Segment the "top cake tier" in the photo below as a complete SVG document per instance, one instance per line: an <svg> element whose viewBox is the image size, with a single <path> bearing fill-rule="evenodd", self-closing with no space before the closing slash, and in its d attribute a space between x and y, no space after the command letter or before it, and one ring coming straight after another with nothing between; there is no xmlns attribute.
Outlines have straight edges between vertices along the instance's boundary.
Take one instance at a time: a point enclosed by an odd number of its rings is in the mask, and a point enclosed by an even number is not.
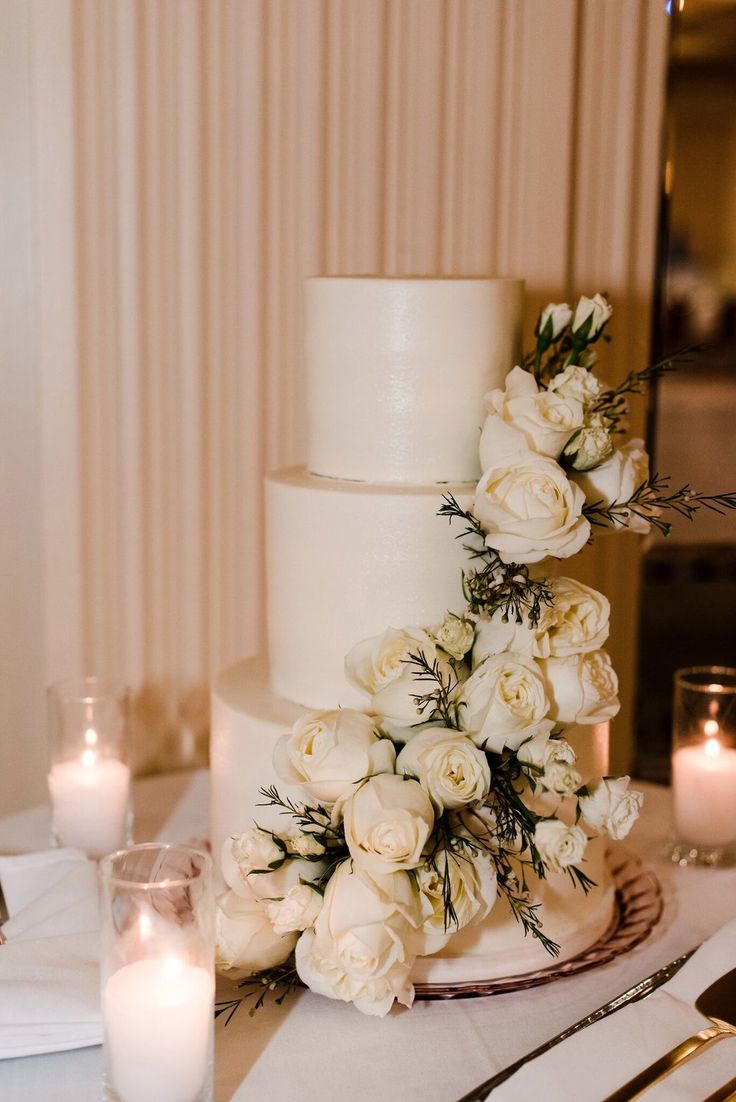
<svg viewBox="0 0 736 1102"><path fill-rule="evenodd" d="M479 478L478 443L483 417L483 394L500 385L520 355L523 281L511 279L333 277L307 279L305 308L309 438L308 469L316 475L377 483L469 482Z"/></svg>

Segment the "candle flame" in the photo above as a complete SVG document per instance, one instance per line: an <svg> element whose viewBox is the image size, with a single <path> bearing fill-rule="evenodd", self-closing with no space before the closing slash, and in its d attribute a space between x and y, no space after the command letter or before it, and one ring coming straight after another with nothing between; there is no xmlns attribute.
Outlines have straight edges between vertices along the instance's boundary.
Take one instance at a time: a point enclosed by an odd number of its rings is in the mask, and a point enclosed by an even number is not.
<svg viewBox="0 0 736 1102"><path fill-rule="evenodd" d="M718 735L719 731L719 723L714 719L707 719L704 724L704 731L705 735L711 738Z"/></svg>
<svg viewBox="0 0 736 1102"><path fill-rule="evenodd" d="M150 937L152 930L152 923L149 915L145 914L140 914L138 923L140 936L144 941Z"/></svg>
<svg viewBox="0 0 736 1102"><path fill-rule="evenodd" d="M81 759L84 766L89 768L95 764L96 758L97 756L94 750L90 749L86 749L83 753Z"/></svg>
<svg viewBox="0 0 736 1102"><path fill-rule="evenodd" d="M161 977L164 982L172 981L181 972L182 964L181 960L174 956L169 956L163 962L161 970Z"/></svg>
<svg viewBox="0 0 736 1102"><path fill-rule="evenodd" d="M706 756L713 758L717 757L721 751L721 745L717 738L708 738L705 743L704 750Z"/></svg>
<svg viewBox="0 0 736 1102"><path fill-rule="evenodd" d="M85 732L84 737L85 742L88 747L94 747L98 742L98 735L96 731L92 728L88 728Z"/></svg>

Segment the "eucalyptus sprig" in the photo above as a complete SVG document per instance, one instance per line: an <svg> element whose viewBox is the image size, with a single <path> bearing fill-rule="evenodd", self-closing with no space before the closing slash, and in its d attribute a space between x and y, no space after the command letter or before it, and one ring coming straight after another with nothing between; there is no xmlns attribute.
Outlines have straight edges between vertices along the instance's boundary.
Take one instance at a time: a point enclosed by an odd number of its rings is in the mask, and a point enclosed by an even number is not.
<svg viewBox="0 0 736 1102"><path fill-rule="evenodd" d="M229 1024L236 1012L244 1002L254 997L255 1001L249 1010L249 1015L253 1016L257 1010L261 1009L269 996L274 996L274 1003L279 1006L298 988L304 986L298 975L292 954L285 962L272 968L255 973L237 982L237 988L246 992L242 996L227 1000L223 1000L215 1003L215 1019L225 1015L225 1026Z"/></svg>
<svg viewBox="0 0 736 1102"><path fill-rule="evenodd" d="M629 499L620 502L615 501L607 505L600 499L583 506L583 513L593 526L626 528L632 514L648 522L665 536L671 533L672 524L661 516L662 511L671 511L690 521L702 507L723 516L728 511L736 509L736 492L708 495L695 491L687 484L674 491L669 490L670 476L660 476L655 473L639 485Z"/></svg>
<svg viewBox="0 0 736 1102"><path fill-rule="evenodd" d="M503 562L498 552L485 544L485 534L477 518L470 512L463 509L451 493L445 493L438 515L450 520L461 520L464 529L454 538L469 540L462 545L471 558L483 564L478 568L463 572L463 590L469 606L468 611L474 615L485 614L490 616L501 609L504 622L512 618L519 624L526 618L533 627L538 624L544 607L552 604L552 594L546 581L531 580L528 565Z"/></svg>

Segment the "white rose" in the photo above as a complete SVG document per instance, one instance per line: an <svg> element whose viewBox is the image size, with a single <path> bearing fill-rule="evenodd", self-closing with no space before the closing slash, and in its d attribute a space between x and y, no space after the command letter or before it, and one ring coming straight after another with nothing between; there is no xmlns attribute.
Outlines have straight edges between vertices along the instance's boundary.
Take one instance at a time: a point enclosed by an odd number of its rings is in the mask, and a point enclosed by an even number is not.
<svg viewBox="0 0 736 1102"><path fill-rule="evenodd" d="M574 434L564 449L563 455L570 465L577 471L585 471L598 466L611 456L614 450L612 436L602 416L598 414L592 414L587 418L584 426Z"/></svg>
<svg viewBox="0 0 736 1102"><path fill-rule="evenodd" d="M330 998L353 1002L362 1013L384 1016L396 1000L407 1006L412 1005L414 995L409 976L416 955L417 931L421 923L417 896L406 873L401 872L373 879L347 860L340 865L329 881L314 932L308 931L299 938L296 949L296 966L301 979L315 992Z"/></svg>
<svg viewBox="0 0 736 1102"><path fill-rule="evenodd" d="M554 657L563 657L599 649L608 637L609 631L610 603L602 593L572 578L560 577L547 582L552 594L552 606L544 609L543 625L546 630L548 654Z"/></svg>
<svg viewBox="0 0 736 1102"><path fill-rule="evenodd" d="M540 387L531 373L517 366L506 377L505 390L495 389L485 396L486 408L523 435L530 450L544 456L557 458L574 432L583 425L584 417L583 407L578 400ZM481 462L484 467L489 456L486 445L493 445L488 439L496 429L492 419L484 427L485 440L481 439Z"/></svg>
<svg viewBox="0 0 736 1102"><path fill-rule="evenodd" d="M579 804L583 817L592 829L606 834L615 840L620 840L627 835L638 816L643 802L643 794L635 790L629 790L630 777L626 776L619 778L603 778L588 786L588 796L580 797Z"/></svg>
<svg viewBox="0 0 736 1102"><path fill-rule="evenodd" d="M441 623L429 631L430 636L444 651L460 662L472 647L474 639L474 629L472 624L464 618L448 612Z"/></svg>
<svg viewBox="0 0 736 1102"><path fill-rule="evenodd" d="M310 711L295 722L292 732L280 737L274 751L274 767L278 775L289 784L299 785L308 796L327 806L334 804L352 783L370 775L383 772L394 772L395 750L390 740L379 737L374 720L360 712L349 709L337 709L330 711Z"/></svg>
<svg viewBox="0 0 736 1102"><path fill-rule="evenodd" d="M585 497L580 487L569 481L560 467L553 460L530 453L517 457L512 467L499 466L486 471L477 487L474 502L474 513L486 534L486 544L497 550L503 562L535 563L546 557L566 558L578 552L586 542L590 533L590 523L581 515Z"/></svg>
<svg viewBox="0 0 736 1102"><path fill-rule="evenodd" d="M570 765L574 765L576 758L574 750L566 740L559 738L552 738L548 733L543 731L523 742L517 751L517 757L522 763L534 766L543 771L552 761Z"/></svg>
<svg viewBox="0 0 736 1102"><path fill-rule="evenodd" d="M317 857L325 854L325 846L312 835L308 833L298 833L285 836L284 840L290 852L306 858L309 857Z"/></svg>
<svg viewBox="0 0 736 1102"><path fill-rule="evenodd" d="M550 658L539 662L552 703L550 715L556 724L592 724L604 722L616 715L620 707L618 696L618 680L607 653L603 649L585 654L559 658Z"/></svg>
<svg viewBox="0 0 736 1102"><path fill-rule="evenodd" d="M602 295L597 294L591 299L582 295L577 304L572 321L572 331L574 335L583 332L588 341L593 341L600 333L612 315L612 308Z"/></svg>
<svg viewBox="0 0 736 1102"><path fill-rule="evenodd" d="M464 705L459 712L462 728L471 732L473 740L481 747L499 753L504 749L516 750L525 739L537 733L541 728L549 730L553 723L546 721L549 704L542 675L534 660L517 654L504 654L488 658L477 667L463 686L459 700Z"/></svg>
<svg viewBox="0 0 736 1102"><path fill-rule="evenodd" d="M469 803L483 801L490 790L490 769L485 754L475 746L471 739L457 731L442 727L429 727L412 738L402 750L397 759L397 772L416 777L440 815L444 809L455 809Z"/></svg>
<svg viewBox="0 0 736 1102"><path fill-rule="evenodd" d="M540 336L548 344L557 340L572 319L572 311L567 303L550 303L541 311L535 330L535 335Z"/></svg>
<svg viewBox="0 0 736 1102"><path fill-rule="evenodd" d="M478 666L485 658L507 652L511 652L533 657L546 657L549 653L546 631L544 627L545 619L551 610L547 606L543 606L542 614L537 625L533 627L525 616L520 624L512 614L504 620L504 611L500 609L496 610L491 617L481 617L476 624L476 636L472 655L473 667Z"/></svg>
<svg viewBox="0 0 736 1102"><path fill-rule="evenodd" d="M587 843L587 838L584 831L579 826L570 826L556 819L539 821L535 829L534 842L544 863L550 871L558 872L581 861Z"/></svg>
<svg viewBox="0 0 736 1102"><path fill-rule="evenodd" d="M543 789L562 797L569 797L578 790L582 784L582 776L570 763L560 760L552 759L545 767L544 771L539 780Z"/></svg>
<svg viewBox="0 0 736 1102"><path fill-rule="evenodd" d="M227 890L218 897L216 908L216 962L218 971L240 978L280 964L289 956L296 942L296 934L283 935L275 931L268 917L265 907L253 894L245 895Z"/></svg>
<svg viewBox="0 0 736 1102"><path fill-rule="evenodd" d="M221 850L221 867L223 878L231 890L248 898L253 894L262 899L282 896L294 885L303 880L309 881L318 879L324 867L323 863L287 857L286 852L286 843L265 831L254 828L239 835L226 839Z"/></svg>
<svg viewBox="0 0 736 1102"><path fill-rule="evenodd" d="M299 883L293 886L282 899L269 901L265 905L267 915L277 935L306 930L313 926L320 912L322 904L322 895L308 884Z"/></svg>
<svg viewBox="0 0 736 1102"><path fill-rule="evenodd" d="M480 853L472 856L468 850L457 854L442 848L435 856L431 864L422 865L415 873L425 937L421 955L429 955L440 950L457 930L480 923L490 912L496 899L496 875L487 856ZM444 887L445 879L449 881L451 901L457 921L447 922Z"/></svg>
<svg viewBox="0 0 736 1102"><path fill-rule="evenodd" d="M430 664L438 657L436 647L424 629L410 627L402 630L390 628L381 635L364 640L351 649L345 660L345 670L348 680L371 697L370 707L372 712L389 720L398 726L412 726L422 721L413 697L427 693L427 684L417 680L417 669L409 660L409 655L421 653ZM440 666L445 677L453 674L449 664L440 660Z"/></svg>
<svg viewBox="0 0 736 1102"><path fill-rule="evenodd" d="M601 394L603 387L599 379L586 367L579 365L570 365L561 372L554 376L548 385L548 389L565 397L575 399L585 408L591 406Z"/></svg>
<svg viewBox="0 0 736 1102"><path fill-rule="evenodd" d="M414 868L421 863L423 849L434 826L434 814L431 802L418 782L394 775L385 774L370 779L359 787L345 802L343 809L345 837L351 856L358 866L374 876Z"/></svg>
<svg viewBox="0 0 736 1102"><path fill-rule="evenodd" d="M590 470L573 472L571 476L584 493L587 505L598 505L606 508L612 505L622 505L629 501L637 490L649 477L649 459L641 439L633 439L621 448L617 448L606 461ZM647 533L651 526L649 520L627 509L610 527L624 527L641 534Z"/></svg>

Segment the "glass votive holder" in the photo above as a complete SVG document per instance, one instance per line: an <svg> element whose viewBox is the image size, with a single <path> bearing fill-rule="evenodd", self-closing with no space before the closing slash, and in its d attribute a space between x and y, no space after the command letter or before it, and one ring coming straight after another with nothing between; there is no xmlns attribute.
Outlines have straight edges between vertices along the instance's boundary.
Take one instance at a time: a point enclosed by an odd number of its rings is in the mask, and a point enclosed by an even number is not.
<svg viewBox="0 0 736 1102"><path fill-rule="evenodd" d="M108 1102L211 1102L213 1086L214 968L215 919L211 861L208 855L190 847L145 844L109 855L100 864L101 910L101 995L104 1035L104 1099Z"/></svg>
<svg viewBox="0 0 736 1102"><path fill-rule="evenodd" d="M736 856L736 669L714 666L682 669L675 673L674 690L672 775L676 840L672 850L672 859L681 865L700 865L719 866L731 864Z"/></svg>
<svg viewBox="0 0 736 1102"><path fill-rule="evenodd" d="M130 769L128 763L128 722L130 693L128 687L118 680L96 677L67 680L51 685L48 690L49 752L48 785L52 812L51 843L56 846L71 846L85 851L90 857L98 858L132 842L132 814L130 800Z"/></svg>

